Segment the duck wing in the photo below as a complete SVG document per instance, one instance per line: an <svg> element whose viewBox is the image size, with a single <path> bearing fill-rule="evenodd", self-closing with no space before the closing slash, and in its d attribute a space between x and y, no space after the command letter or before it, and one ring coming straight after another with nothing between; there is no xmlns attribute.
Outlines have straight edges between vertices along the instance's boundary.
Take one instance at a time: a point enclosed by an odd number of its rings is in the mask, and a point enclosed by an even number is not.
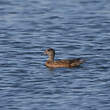
<svg viewBox="0 0 110 110"><path fill-rule="evenodd" d="M78 66L84 62L84 61L79 58L75 59L67 60L59 60L54 62L55 65L62 65L63 66L64 65L66 67L71 67Z"/></svg>
<svg viewBox="0 0 110 110"><path fill-rule="evenodd" d="M79 58L76 59L74 59L70 61L71 63L70 62L71 67L78 66L84 62L85 61Z"/></svg>

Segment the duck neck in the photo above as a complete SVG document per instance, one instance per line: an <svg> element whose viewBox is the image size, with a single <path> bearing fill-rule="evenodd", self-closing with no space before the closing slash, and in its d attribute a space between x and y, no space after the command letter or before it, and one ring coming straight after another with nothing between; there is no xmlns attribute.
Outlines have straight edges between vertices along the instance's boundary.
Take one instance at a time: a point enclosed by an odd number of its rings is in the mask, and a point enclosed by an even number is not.
<svg viewBox="0 0 110 110"><path fill-rule="evenodd" d="M54 62L54 55L50 55L52 56L49 56L48 61Z"/></svg>

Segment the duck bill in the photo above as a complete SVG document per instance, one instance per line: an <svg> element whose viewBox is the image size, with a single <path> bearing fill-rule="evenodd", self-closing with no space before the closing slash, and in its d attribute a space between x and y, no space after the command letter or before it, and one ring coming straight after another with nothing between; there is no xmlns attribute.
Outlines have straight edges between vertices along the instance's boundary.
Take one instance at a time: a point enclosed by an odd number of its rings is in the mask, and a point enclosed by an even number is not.
<svg viewBox="0 0 110 110"><path fill-rule="evenodd" d="M45 51L44 54L45 56L47 53L47 51Z"/></svg>

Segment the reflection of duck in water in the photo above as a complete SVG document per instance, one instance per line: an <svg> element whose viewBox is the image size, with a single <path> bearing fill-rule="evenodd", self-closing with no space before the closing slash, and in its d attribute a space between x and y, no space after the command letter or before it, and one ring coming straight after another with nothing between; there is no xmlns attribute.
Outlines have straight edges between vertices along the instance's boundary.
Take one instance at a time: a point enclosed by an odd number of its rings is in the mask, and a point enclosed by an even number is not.
<svg viewBox="0 0 110 110"><path fill-rule="evenodd" d="M54 61L55 51L54 49L51 48L47 49L44 53L45 55L46 53L49 57L45 64L47 67L54 68L65 67L70 68L78 66L83 63L83 59L82 61L80 58L68 60L62 60Z"/></svg>

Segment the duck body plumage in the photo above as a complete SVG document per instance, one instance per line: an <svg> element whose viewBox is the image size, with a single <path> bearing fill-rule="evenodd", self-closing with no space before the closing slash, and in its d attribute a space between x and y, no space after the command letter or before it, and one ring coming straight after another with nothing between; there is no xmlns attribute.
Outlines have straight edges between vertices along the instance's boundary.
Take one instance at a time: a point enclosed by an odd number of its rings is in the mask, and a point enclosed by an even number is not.
<svg viewBox="0 0 110 110"><path fill-rule="evenodd" d="M48 54L49 58L46 62L45 65L50 68L69 68L76 67L83 63L84 61L79 58L75 59L68 60L70 59L64 60L58 60L54 61L55 52L54 49L50 49L52 48L48 49L45 51L45 54Z"/></svg>
<svg viewBox="0 0 110 110"><path fill-rule="evenodd" d="M64 68L62 67L66 68L70 68L78 66L82 63L83 63L83 60L82 60L78 58L78 59L64 60L53 61L55 62L51 61L48 61L50 60L46 61L45 65L48 67L53 68L59 68L61 67Z"/></svg>

